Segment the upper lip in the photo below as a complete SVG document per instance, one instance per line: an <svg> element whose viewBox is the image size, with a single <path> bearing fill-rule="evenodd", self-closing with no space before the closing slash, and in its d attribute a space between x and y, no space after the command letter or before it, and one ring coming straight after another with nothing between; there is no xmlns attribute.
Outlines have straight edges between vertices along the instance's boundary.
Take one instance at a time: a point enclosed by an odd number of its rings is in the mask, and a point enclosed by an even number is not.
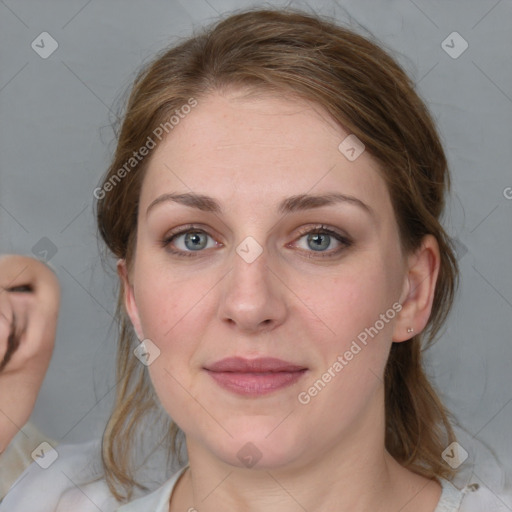
<svg viewBox="0 0 512 512"><path fill-rule="evenodd" d="M240 357L230 357L218 361L204 368L210 371L217 372L255 373L270 372L296 372L307 369L303 366L298 365L276 358L263 358L247 359Z"/></svg>

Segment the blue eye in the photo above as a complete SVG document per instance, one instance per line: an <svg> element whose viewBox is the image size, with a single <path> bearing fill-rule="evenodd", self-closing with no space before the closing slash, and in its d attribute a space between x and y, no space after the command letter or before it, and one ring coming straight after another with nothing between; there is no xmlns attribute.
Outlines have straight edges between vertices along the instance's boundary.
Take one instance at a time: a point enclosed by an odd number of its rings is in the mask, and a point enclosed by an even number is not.
<svg viewBox="0 0 512 512"><path fill-rule="evenodd" d="M208 240L207 241L207 236L205 233L197 232L189 232L185 234L184 241L185 248L195 251L206 248Z"/></svg>
<svg viewBox="0 0 512 512"><path fill-rule="evenodd" d="M309 257L332 257L336 256L345 249L352 245L352 241L346 237L335 231L324 226L305 229L295 243L296 246ZM197 255L206 249L223 246L214 240L212 236L205 231L194 226L187 226L176 232L169 234L161 241L161 245L169 252L174 255L188 257L192 257ZM305 238L305 246L298 243Z"/></svg>
<svg viewBox="0 0 512 512"><path fill-rule="evenodd" d="M322 226L307 230L299 237L298 241L305 239L306 247L300 247L303 251L311 253L317 253L317 256L322 257L329 257L338 255L342 250L352 245L352 241L338 233L330 229ZM316 255L312 254L307 257L315 257ZM332 247L333 245L338 247Z"/></svg>
<svg viewBox="0 0 512 512"><path fill-rule="evenodd" d="M328 248L331 242L331 236L327 234L323 233L315 233L307 235L307 242L309 247L316 251L322 251Z"/></svg>
<svg viewBox="0 0 512 512"><path fill-rule="evenodd" d="M202 230L197 229L192 229L189 227L166 237L162 242L162 246L166 248L173 254L180 256L193 256L195 252L201 252L202 250L217 246L219 244L213 240L209 234ZM209 243L209 237L213 243Z"/></svg>

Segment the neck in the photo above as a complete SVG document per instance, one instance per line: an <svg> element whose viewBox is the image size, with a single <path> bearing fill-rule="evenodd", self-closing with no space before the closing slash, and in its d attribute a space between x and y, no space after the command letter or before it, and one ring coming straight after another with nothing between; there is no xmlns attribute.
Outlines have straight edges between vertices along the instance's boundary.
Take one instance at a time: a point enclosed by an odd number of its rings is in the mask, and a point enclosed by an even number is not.
<svg viewBox="0 0 512 512"><path fill-rule="evenodd" d="M204 512L233 512L242 510L250 512L295 512L300 511L331 512L335 510L357 512L381 511L430 512L434 510L439 499L441 489L438 483L415 474L400 466L385 449L384 434L384 410L383 405L377 414L371 414L364 418L348 432L344 432L342 440L317 450L305 461L305 457L283 466L242 468L228 464L205 448L203 444L187 438L189 468L179 481L173 494L170 510L186 510ZM322 439L320 429L315 440Z"/></svg>
<svg viewBox="0 0 512 512"><path fill-rule="evenodd" d="M228 512L244 510L251 512L297 512L298 510L324 512L335 510L348 510L352 512L382 510L381 503L387 499L392 480L386 457L377 465L372 467L370 473L354 460L354 464L350 470L348 464L341 469L333 456L332 460L324 460L299 469L291 470L255 470L226 468L214 477L209 473L189 471L189 487L192 501L189 506L201 512L211 512L221 510Z"/></svg>

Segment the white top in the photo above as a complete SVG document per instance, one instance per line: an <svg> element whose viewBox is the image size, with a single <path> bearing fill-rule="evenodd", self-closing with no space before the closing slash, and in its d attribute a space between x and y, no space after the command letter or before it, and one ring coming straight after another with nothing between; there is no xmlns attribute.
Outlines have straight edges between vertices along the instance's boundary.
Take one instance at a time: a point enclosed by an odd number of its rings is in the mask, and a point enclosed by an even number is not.
<svg viewBox="0 0 512 512"><path fill-rule="evenodd" d="M511 509L507 507L495 496L487 489L480 487L474 491L474 486L467 486L462 490L458 489L448 481L444 479L439 479L442 486L442 493L437 506L434 512L510 512ZM117 509L117 512L168 512L170 499L173 490L177 481L186 468L184 468L179 471L169 480L157 490L146 496L138 499Z"/></svg>
<svg viewBox="0 0 512 512"><path fill-rule="evenodd" d="M36 447L45 441L55 443L45 436L31 423L27 423L17 434L7 447L5 451L0 454L0 502L9 489L28 466L33 462L31 454Z"/></svg>
<svg viewBox="0 0 512 512"><path fill-rule="evenodd" d="M74 445L61 445L56 448L58 456L47 468L43 456L29 466L13 485L0 505L0 512L87 512L168 512L170 498L177 481L186 468L179 470L168 480L154 491L127 504L121 505L111 494L102 475L101 463L98 459L99 441ZM512 508L512 495L504 496L497 479L489 488L471 472L470 484L465 486L460 490L446 480L440 480L442 487L442 495L434 512L510 512ZM485 475L486 468L482 466L480 474Z"/></svg>

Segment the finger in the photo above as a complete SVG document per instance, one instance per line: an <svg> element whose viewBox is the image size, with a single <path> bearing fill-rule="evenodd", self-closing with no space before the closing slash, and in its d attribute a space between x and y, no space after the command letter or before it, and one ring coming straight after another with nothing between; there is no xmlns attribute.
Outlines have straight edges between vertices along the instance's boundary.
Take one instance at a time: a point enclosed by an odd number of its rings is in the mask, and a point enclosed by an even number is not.
<svg viewBox="0 0 512 512"><path fill-rule="evenodd" d="M12 330L12 317L13 313L11 304L5 291L0 291L0 361L2 361L5 356L8 346L8 339L10 334Z"/></svg>
<svg viewBox="0 0 512 512"><path fill-rule="evenodd" d="M5 255L0 257L0 286L11 291L21 292L22 291L31 291L40 296L49 302L49 306L54 307L55 303L58 303L60 290L58 280L55 274L47 265L40 261L33 258L16 255Z"/></svg>
<svg viewBox="0 0 512 512"><path fill-rule="evenodd" d="M36 303L36 299L32 293L25 293L9 292L7 293L12 311L11 329L10 334L14 335L14 340L11 340L11 345L15 340L15 348L19 350L19 354L16 359L25 359L33 355L37 350L39 346L39 340L33 336L28 338L28 330L30 321L30 317L34 315L35 311L34 307ZM42 331L39 336L43 335Z"/></svg>
<svg viewBox="0 0 512 512"><path fill-rule="evenodd" d="M33 290L32 286L28 285L19 285L21 286L16 286L8 288L7 289L8 292L12 292L29 293L33 291Z"/></svg>
<svg viewBox="0 0 512 512"><path fill-rule="evenodd" d="M33 274L30 270L30 258L16 255L4 255L0 257L0 286L5 289L22 285L28 285L33 279Z"/></svg>
<svg viewBox="0 0 512 512"><path fill-rule="evenodd" d="M29 364L38 370L47 367L54 347L57 321L57 311L52 313L44 309L33 293L12 293L10 297L13 309L13 314L16 320L16 328L15 332L17 345L6 370L13 371L25 367Z"/></svg>
<svg viewBox="0 0 512 512"><path fill-rule="evenodd" d="M40 374L48 365L54 347L56 326L60 299L60 290L58 281L56 276L50 268L41 262L32 258L13 255L0 257L0 286L5 287L0 292L2 299L0 306L0 312L5 309L6 315L0 330L0 363L5 359L3 365L7 373L30 367L34 374ZM12 318L16 319L14 331L13 327Z"/></svg>
<svg viewBox="0 0 512 512"><path fill-rule="evenodd" d="M3 359L0 363L0 371L1 373L9 363L13 355L16 351L20 343L20 338L16 335L15 322L13 324L13 328L10 333L7 340L7 348L4 355Z"/></svg>

